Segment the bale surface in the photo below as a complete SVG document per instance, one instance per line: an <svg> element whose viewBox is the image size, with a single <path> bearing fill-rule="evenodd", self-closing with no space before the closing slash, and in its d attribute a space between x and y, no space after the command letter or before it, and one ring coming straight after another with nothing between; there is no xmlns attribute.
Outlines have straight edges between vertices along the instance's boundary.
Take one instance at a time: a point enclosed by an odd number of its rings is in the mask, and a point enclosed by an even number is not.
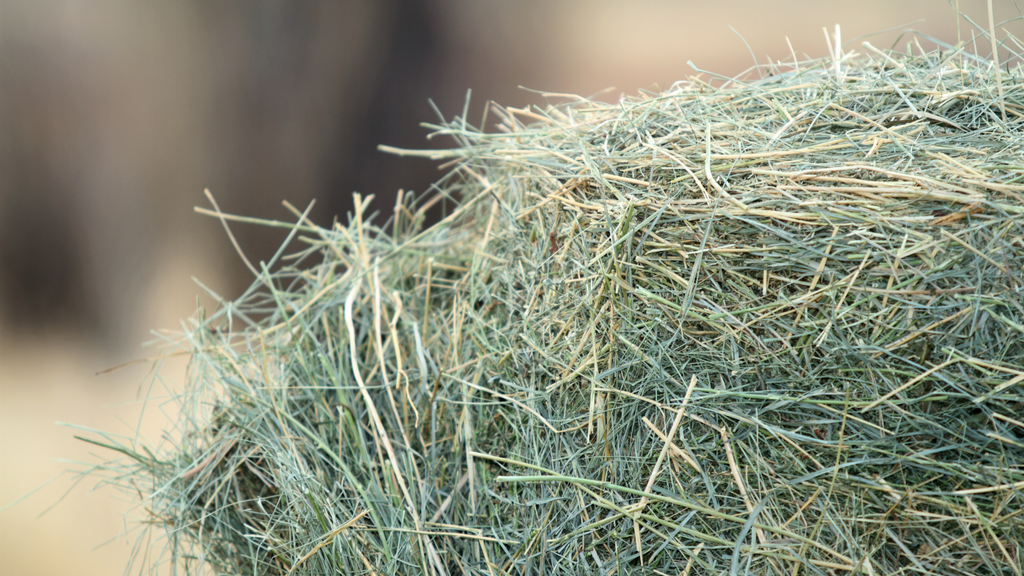
<svg viewBox="0 0 1024 576"><path fill-rule="evenodd" d="M786 65L759 78L711 84L697 79L611 104L551 95L552 106L529 110L489 108L500 129L486 134L458 118L435 129L459 141L452 151L423 153L452 160L431 201L403 197L387 217L372 217L360 199L348 225L320 229L301 216L290 228L307 247L277 273L269 263L249 293L192 322L185 341L192 356L191 385L182 396L181 438L160 452L119 445L133 457L116 479L142 492L149 521L166 530L165 551L182 573L299 574L1020 574L1024 561L1024 274L1024 77L1019 68L997 76L990 63L959 51L906 55L865 48L864 55ZM445 220L424 229L424 213L437 201L447 206ZM316 253L323 261L303 268L302 259Z"/></svg>

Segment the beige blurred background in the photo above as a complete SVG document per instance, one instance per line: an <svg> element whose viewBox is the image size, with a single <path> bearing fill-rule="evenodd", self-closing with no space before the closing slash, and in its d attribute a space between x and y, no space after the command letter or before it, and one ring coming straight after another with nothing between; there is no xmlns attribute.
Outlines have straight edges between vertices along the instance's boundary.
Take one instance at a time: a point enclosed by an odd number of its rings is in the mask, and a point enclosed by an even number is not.
<svg viewBox="0 0 1024 576"><path fill-rule="evenodd" d="M237 295L250 280L217 222L192 212L209 187L225 211L269 218L287 218L281 199L300 207L317 198L314 220L326 224L349 211L351 191L377 195L379 208L390 206L397 188L424 191L439 174L429 161L389 157L375 151L378 143L414 148L446 145L427 141L419 122L435 120L428 97L449 117L461 112L466 89L474 89L470 118L479 118L486 99L517 107L541 101L517 86L587 95L614 86L603 99L671 83L693 73L687 63L730 76L758 63L789 58L788 38L799 57L826 55L823 28L840 24L849 50L859 50L862 35L893 28L869 41L886 48L911 27L950 44L957 42L957 17L946 0L735 0L731 1L605 0L376 0L321 1L193 0L136 3L129 0L0 0L0 507L80 462L96 462L95 450L71 437L78 431L54 425L55 420L127 435L139 427L145 437L158 442L165 418L158 399L150 402L144 414L140 394L149 388L145 363L97 377L97 371L156 352L139 346L155 328L174 328L194 311L202 290L190 280L193 275L224 296ZM131 499L87 479L42 519L37 517L71 486L73 477L64 476L0 515L0 573L13 575L114 574L123 572L134 541L123 534L134 527L122 519ZM238 239L253 261L270 257L283 234L236 225ZM960 0L961 12L987 27L986 1ZM181 387L185 362L169 361L161 375L168 388ZM1021 16L1011 0L994 0L997 22ZM961 36L969 40L975 28L962 18ZM1020 21L1002 27L1024 38Z"/></svg>

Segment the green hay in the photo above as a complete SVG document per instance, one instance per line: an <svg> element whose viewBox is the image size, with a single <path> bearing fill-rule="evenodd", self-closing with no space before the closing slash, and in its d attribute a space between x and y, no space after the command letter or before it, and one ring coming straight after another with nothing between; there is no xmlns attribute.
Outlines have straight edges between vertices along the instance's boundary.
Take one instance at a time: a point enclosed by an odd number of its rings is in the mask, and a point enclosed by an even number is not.
<svg viewBox="0 0 1024 576"><path fill-rule="evenodd" d="M492 107L500 130L486 134L459 118L434 128L460 143L454 150L419 154L451 159L451 169L427 204L402 195L389 219L373 218L359 196L348 226L318 227L301 216L289 228L307 246L277 273L267 264L247 294L191 321L184 343L191 356L189 387L180 397L180 439L160 452L119 444L133 459L105 467L113 481L140 492L150 525L166 533L159 559L179 573L284 574L1020 574L1024 561L1024 306L1024 74L1019 66L996 75L990 62L959 50L899 54L866 47L863 54L776 66L760 78L713 83L695 79L613 104L548 95L559 104L527 111ZM424 213L436 201L451 211L441 223L423 228ZM316 253L324 260L303 269L302 260Z"/></svg>

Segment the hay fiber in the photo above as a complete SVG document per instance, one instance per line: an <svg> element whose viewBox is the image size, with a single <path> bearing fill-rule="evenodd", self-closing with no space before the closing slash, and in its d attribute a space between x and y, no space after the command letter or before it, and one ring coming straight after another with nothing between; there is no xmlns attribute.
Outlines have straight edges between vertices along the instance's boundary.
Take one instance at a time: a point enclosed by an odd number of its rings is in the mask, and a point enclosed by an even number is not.
<svg viewBox="0 0 1024 576"><path fill-rule="evenodd" d="M448 171L429 196L404 195L377 215L359 195L348 223L320 228L295 209L295 222L260 221L201 209L222 219L288 228L301 249L251 267L259 278L245 294L191 320L180 343L191 356L189 386L174 396L182 417L159 450L109 436L95 441L131 457L100 466L111 481L138 493L153 543L140 546L137 564L170 564L176 574L562 575L567 574L1022 574L1024 553L1024 72L957 49L927 52L912 43L906 53L865 47L823 60L781 63L732 80L703 76L611 104L549 93L546 108L487 108L498 129L487 133L461 116L433 127L457 143L448 151L391 151L446 160ZM442 221L425 227L425 213L434 206L445 209Z"/></svg>

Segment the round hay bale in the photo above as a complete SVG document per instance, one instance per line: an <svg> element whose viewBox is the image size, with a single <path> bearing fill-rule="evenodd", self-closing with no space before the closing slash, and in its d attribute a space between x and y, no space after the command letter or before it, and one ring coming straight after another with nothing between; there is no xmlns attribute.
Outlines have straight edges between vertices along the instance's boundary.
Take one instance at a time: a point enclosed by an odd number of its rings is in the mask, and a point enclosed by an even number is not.
<svg viewBox="0 0 1024 576"><path fill-rule="evenodd" d="M1024 75L1018 67L997 77L991 64L961 51L907 55L866 48L865 54L782 66L761 78L713 84L697 78L612 104L549 95L551 106L529 110L489 107L501 119L497 132L478 131L462 117L434 128L460 143L450 151L417 153L451 160L451 169L428 202L403 195L387 219L371 216L359 196L349 223L321 229L300 216L289 228L307 246L276 273L271 261L246 295L194 318L184 340L192 356L190 386L181 396L181 438L159 451L121 445L134 459L106 469L143 494L149 523L166 531L163 554L180 573L504 575L519 574L1020 574L1024 556L1024 305ZM440 201L448 212L439 224L423 227L425 210ZM316 253L323 260L303 269L301 260Z"/></svg>

